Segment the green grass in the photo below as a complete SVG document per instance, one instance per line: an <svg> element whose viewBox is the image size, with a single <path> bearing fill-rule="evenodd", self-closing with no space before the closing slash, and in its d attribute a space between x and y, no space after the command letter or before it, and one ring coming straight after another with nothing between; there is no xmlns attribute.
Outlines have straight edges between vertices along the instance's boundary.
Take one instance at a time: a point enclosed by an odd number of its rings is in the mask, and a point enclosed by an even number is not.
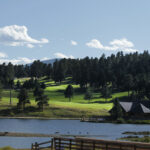
<svg viewBox="0 0 150 150"><path fill-rule="evenodd" d="M30 150L28 149L17 149L7 146L6 147L0 148L0 150Z"/></svg>
<svg viewBox="0 0 150 150"><path fill-rule="evenodd" d="M15 85L16 84L18 80L22 83L25 82L25 81L30 79L30 77L26 77L24 78L18 78L20 79L16 78L14 81Z"/></svg>
<svg viewBox="0 0 150 150"><path fill-rule="evenodd" d="M144 142L149 143L150 141L150 137L148 136L138 137L140 136L126 136L128 137L123 137L118 140L122 140L135 142L143 142L146 143Z"/></svg>
<svg viewBox="0 0 150 150"><path fill-rule="evenodd" d="M93 99L89 101L88 100L84 100L84 92L80 90L80 89L79 85L74 85L73 83L74 91L74 95L70 103L68 99L64 97L64 92L70 80L70 78L67 79L60 84L55 82L51 80L44 80L43 78L39 81L41 82L45 82L46 86L45 93L49 98L49 106L45 108L43 112L34 111L25 113L18 114L14 114L16 117L16 115L25 116L35 116L40 117L38 116L55 118L64 117L77 118L82 116L83 115L87 116L88 117L92 115L101 115L101 116L105 115L109 115L108 111L112 108L112 99L119 97L127 96L129 94L126 92L113 93L111 98L106 99L102 98L100 92L94 92L93 95ZM9 97L10 91L8 90L3 90L2 95L2 99L0 102L0 110L5 109L10 109L15 107L18 101L17 97L18 93L18 91L14 90L12 90L12 105L10 108L9 103L10 99ZM36 104L34 96L32 91L29 91L29 95L31 103L27 105L36 107ZM19 79L21 83L22 83L30 78L21 78L23 79ZM17 82L18 78L14 81Z"/></svg>

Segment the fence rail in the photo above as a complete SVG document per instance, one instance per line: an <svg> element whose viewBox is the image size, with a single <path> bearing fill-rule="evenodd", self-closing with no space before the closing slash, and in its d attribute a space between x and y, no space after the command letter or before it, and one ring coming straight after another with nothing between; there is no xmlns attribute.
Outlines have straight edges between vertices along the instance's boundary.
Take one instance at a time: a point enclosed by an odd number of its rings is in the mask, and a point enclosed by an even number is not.
<svg viewBox="0 0 150 150"><path fill-rule="evenodd" d="M66 138L56 137L49 141L42 143L37 144L39 143L32 144L32 150L38 150L48 148L46 149L57 150L150 150L150 143L131 142L121 141L102 140L96 139L81 138L77 138L71 139L73 138ZM50 144L49 146L43 147L39 147L46 144Z"/></svg>
<svg viewBox="0 0 150 150"><path fill-rule="evenodd" d="M34 142L36 143L31 145L31 150L36 150L45 149L49 149L53 150L53 142L54 144L53 140L52 138L52 140L40 143ZM44 146L43 147L43 145L44 145Z"/></svg>

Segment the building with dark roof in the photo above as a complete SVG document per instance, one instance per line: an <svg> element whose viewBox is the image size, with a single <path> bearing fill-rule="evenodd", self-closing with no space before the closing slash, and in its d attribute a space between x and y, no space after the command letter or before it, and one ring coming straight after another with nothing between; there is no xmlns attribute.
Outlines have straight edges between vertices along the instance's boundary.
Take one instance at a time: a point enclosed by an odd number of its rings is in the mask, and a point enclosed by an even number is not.
<svg viewBox="0 0 150 150"><path fill-rule="evenodd" d="M122 110L124 116L150 116L150 101L136 101L132 102L119 102L120 106L121 106ZM109 112L111 113L114 108L114 106Z"/></svg>

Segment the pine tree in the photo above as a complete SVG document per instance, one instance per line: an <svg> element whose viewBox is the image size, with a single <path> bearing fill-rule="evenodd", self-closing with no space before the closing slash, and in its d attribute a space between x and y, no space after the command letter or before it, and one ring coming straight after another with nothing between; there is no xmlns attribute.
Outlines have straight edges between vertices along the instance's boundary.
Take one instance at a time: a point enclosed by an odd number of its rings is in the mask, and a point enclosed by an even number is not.
<svg viewBox="0 0 150 150"><path fill-rule="evenodd" d="M66 98L69 98L69 102L70 102L72 97L73 97L74 91L73 87L71 87L73 86L69 84L66 89L64 93Z"/></svg>
<svg viewBox="0 0 150 150"><path fill-rule="evenodd" d="M20 89L21 88L21 84L19 80L18 80L16 84L17 89Z"/></svg>
<svg viewBox="0 0 150 150"><path fill-rule="evenodd" d="M18 95L19 103L18 101L18 105L21 109L22 107L24 111L25 109L25 107L26 103L30 103L29 99L28 98L28 93L26 89L24 88L22 88L19 93Z"/></svg>
<svg viewBox="0 0 150 150"><path fill-rule="evenodd" d="M123 114L121 106L118 100L119 99L115 99L113 103L114 106L112 110L111 114L113 118L118 119L123 117Z"/></svg>
<svg viewBox="0 0 150 150"><path fill-rule="evenodd" d="M94 97L93 96L92 92L90 88L89 87L86 91L84 98L86 100L90 100Z"/></svg>
<svg viewBox="0 0 150 150"><path fill-rule="evenodd" d="M3 86L1 82L0 80L0 102L2 98Z"/></svg>
<svg viewBox="0 0 150 150"><path fill-rule="evenodd" d="M39 109L43 111L43 109L44 105L48 105L48 101L49 99L47 95L44 95L44 90L40 88L36 97L37 104L39 108Z"/></svg>
<svg viewBox="0 0 150 150"><path fill-rule="evenodd" d="M111 88L106 85L102 88L101 92L102 96L105 98L106 102L108 97L109 99L111 96L111 92L112 94L111 89Z"/></svg>
<svg viewBox="0 0 150 150"><path fill-rule="evenodd" d="M128 75L125 75L124 79L124 83L123 86L126 87L124 88L128 90L128 98L129 96L129 91L132 89L133 85L133 78L131 74L126 74Z"/></svg>

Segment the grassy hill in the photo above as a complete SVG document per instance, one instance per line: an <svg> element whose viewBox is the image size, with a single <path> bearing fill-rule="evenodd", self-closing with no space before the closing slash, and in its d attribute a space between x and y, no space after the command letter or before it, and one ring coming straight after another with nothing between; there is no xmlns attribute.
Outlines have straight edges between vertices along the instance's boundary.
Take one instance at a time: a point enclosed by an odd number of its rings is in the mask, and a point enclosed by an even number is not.
<svg viewBox="0 0 150 150"><path fill-rule="evenodd" d="M2 99L0 102L0 115L21 117L19 116L28 117L30 116L35 117L40 117L61 118L79 118L84 115L84 116L88 117L94 115L101 115L101 116L105 115L109 115L108 111L112 108L112 104L111 100L117 97L120 97L127 96L127 92L114 93L112 94L112 98L107 99L107 102L103 97L102 99L101 95L99 91L94 91L93 94L93 99L89 101L84 99L84 94L85 92L80 89L79 85L74 85L73 83L74 91L74 96L71 101L70 103L68 99L64 97L64 91L68 85L69 79L67 79L60 84L58 82L57 85L54 81L50 80L45 80L41 79L40 82L45 82L46 86L45 93L49 98L49 106L46 106L43 112L38 111L37 108L34 96L32 91L29 91L29 96L31 103L27 104L27 108L26 112L19 112L21 113L16 112L16 111L15 107L18 101L17 97L18 91L14 90L12 90L12 104L10 107L9 102L9 98L10 100L9 94L10 90L3 90L2 95ZM28 80L28 78L23 78L25 79L19 79L22 83L26 80ZM17 82L17 80L14 81Z"/></svg>

